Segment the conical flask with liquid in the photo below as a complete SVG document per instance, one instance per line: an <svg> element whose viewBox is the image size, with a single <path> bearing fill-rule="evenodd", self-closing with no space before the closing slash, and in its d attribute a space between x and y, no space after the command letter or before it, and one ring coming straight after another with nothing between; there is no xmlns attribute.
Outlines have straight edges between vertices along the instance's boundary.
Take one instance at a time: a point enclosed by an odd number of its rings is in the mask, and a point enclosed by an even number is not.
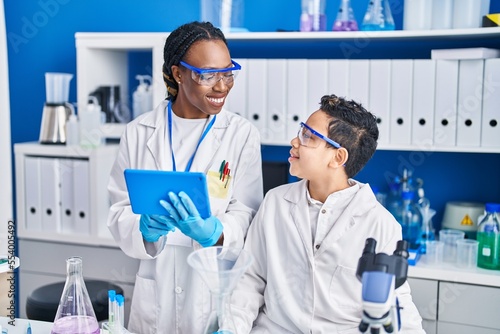
<svg viewBox="0 0 500 334"><path fill-rule="evenodd" d="M57 311L52 329L50 334L100 334L99 325L97 321L87 289L84 282L82 270L83 265L81 257L71 257L66 260L67 266L67 275L66 280Z"/></svg>
<svg viewBox="0 0 500 334"><path fill-rule="evenodd" d="M332 29L334 31L358 31L358 25L354 15L350 0L342 0L338 12L337 16Z"/></svg>
<svg viewBox="0 0 500 334"><path fill-rule="evenodd" d="M390 7L389 0L370 0L363 21L361 28L362 31L378 31L395 30L395 26Z"/></svg>
<svg viewBox="0 0 500 334"><path fill-rule="evenodd" d="M241 249L217 246L219 247L208 247L195 251L188 256L187 262L201 277L210 290L212 298L215 303L203 334L237 334L232 315L230 305L230 301L232 293L238 281L243 274L253 261L253 257L249 252Z"/></svg>

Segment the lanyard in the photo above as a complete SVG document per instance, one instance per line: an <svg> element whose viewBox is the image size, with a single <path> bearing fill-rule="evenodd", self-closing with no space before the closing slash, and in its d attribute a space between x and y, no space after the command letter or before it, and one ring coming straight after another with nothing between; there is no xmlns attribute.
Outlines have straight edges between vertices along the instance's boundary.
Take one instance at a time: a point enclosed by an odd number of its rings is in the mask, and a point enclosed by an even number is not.
<svg viewBox="0 0 500 334"><path fill-rule="evenodd" d="M189 160L185 171L190 171L190 169L197 151L201 143L207 134L210 130L214 123L216 118L216 114L214 116L208 125L203 132L198 142L194 152L190 159ZM169 136L169 140L170 142L172 159L173 171L176 171L176 165L173 147L172 136L172 113L171 104L169 101L168 106L168 116Z"/></svg>

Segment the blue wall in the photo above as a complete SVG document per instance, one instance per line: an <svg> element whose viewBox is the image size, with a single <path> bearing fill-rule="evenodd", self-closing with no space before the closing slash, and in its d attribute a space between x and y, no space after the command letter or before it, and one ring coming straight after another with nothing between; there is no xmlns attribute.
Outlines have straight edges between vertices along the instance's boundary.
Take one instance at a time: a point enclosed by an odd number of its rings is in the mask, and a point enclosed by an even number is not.
<svg viewBox="0 0 500 334"><path fill-rule="evenodd" d="M12 143L38 140L42 109L45 99L44 72L61 72L76 73L75 32L153 32L170 31L182 23L199 19L199 0L106 0L23 0L4 0L7 27L11 107ZM427 195L438 212L435 221L439 222L446 202L452 200L495 201L500 202L500 154L470 154L379 151L365 169L357 176L361 181L373 183L384 189L386 185L386 176L399 173L403 166L413 169L415 176L423 178ZM245 5L245 27L252 31L298 30L301 0L246 0ZM266 46L244 45L234 43L230 45L234 57L302 57L304 50L296 49L294 54L266 51ZM397 46L399 57L426 58L432 45L427 41L417 41ZM367 58L367 51L371 58L393 58L390 46L375 43L368 49L352 57ZM289 147L263 147L264 160L287 161ZM318 51L317 57L343 57L337 45L312 45L306 55L311 55L311 50ZM391 0L397 30L402 28L403 0ZM328 28L332 26L340 0L327 1ZM357 20L361 22L368 0L353 0L353 6ZM70 90L70 101L76 101L76 80L72 79ZM490 12L500 12L500 0L491 0ZM474 46L475 41L464 43L456 41L448 46ZM500 45L500 41L490 41L486 45ZM439 46L443 47L443 42L437 42Z"/></svg>

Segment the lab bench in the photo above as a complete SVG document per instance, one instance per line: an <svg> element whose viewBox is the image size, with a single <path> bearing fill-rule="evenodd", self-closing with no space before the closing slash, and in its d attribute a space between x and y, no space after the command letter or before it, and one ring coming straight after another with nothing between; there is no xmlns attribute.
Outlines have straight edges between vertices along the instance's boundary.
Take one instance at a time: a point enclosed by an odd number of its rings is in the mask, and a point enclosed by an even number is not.
<svg viewBox="0 0 500 334"><path fill-rule="evenodd" d="M408 281L411 288L413 300L423 319L423 325L427 334L467 334L471 333L478 334L500 334L500 319L499 315L500 305L500 271L477 268L471 269L462 269L446 262L438 266L430 266L425 263L425 254L415 266L410 266L408 272Z"/></svg>

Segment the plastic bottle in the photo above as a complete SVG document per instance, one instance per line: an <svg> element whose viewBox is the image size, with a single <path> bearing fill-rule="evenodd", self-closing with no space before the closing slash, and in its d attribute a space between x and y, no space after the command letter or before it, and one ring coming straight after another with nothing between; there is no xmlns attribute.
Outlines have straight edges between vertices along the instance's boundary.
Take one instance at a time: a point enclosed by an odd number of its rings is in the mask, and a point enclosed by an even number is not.
<svg viewBox="0 0 500 334"><path fill-rule="evenodd" d="M334 23L332 30L335 31L357 31L359 30L357 22L354 16L352 7L351 6L350 0L342 0L338 12L337 17Z"/></svg>
<svg viewBox="0 0 500 334"><path fill-rule="evenodd" d="M69 146L79 145L80 138L79 133L79 124L78 120L77 115L73 112L66 123L66 145Z"/></svg>
<svg viewBox="0 0 500 334"><path fill-rule="evenodd" d="M300 31L304 32L317 31L326 31L326 16L325 12L326 6L326 0L302 0L302 10L300 20Z"/></svg>
<svg viewBox="0 0 500 334"><path fill-rule="evenodd" d="M400 223L402 225L403 239L407 241L410 249L418 249L420 245L421 230L422 220L421 215L419 211L416 207L413 201L414 193L405 189L401 194L403 203L402 204L402 211Z"/></svg>
<svg viewBox="0 0 500 334"><path fill-rule="evenodd" d="M135 79L139 80L139 84L137 88L133 94L133 117L135 118L140 115L148 111L152 111L152 93L150 87L152 81L152 77L149 75L137 75Z"/></svg>
<svg viewBox="0 0 500 334"><path fill-rule="evenodd" d="M87 148L92 148L99 147L103 142L103 138L102 133L100 128L101 122L101 108L96 97L94 96L89 96L89 101L92 103L88 103L87 108L80 112L80 146Z"/></svg>
<svg viewBox="0 0 500 334"><path fill-rule="evenodd" d="M485 214L478 219L479 223L477 231L477 241L479 242L478 257L478 267L489 269L500 270L500 220L499 216L500 212L500 204L496 203L486 203L485 208Z"/></svg>
<svg viewBox="0 0 500 334"><path fill-rule="evenodd" d="M378 31L395 30L395 26L390 7L388 0L370 0L362 23L361 30L366 31Z"/></svg>
<svg viewBox="0 0 500 334"><path fill-rule="evenodd" d="M67 259L67 275L65 285L61 297L51 332L51 334L67 334L71 333L86 334L99 334L100 330L83 277L83 266L81 257L71 257Z"/></svg>

